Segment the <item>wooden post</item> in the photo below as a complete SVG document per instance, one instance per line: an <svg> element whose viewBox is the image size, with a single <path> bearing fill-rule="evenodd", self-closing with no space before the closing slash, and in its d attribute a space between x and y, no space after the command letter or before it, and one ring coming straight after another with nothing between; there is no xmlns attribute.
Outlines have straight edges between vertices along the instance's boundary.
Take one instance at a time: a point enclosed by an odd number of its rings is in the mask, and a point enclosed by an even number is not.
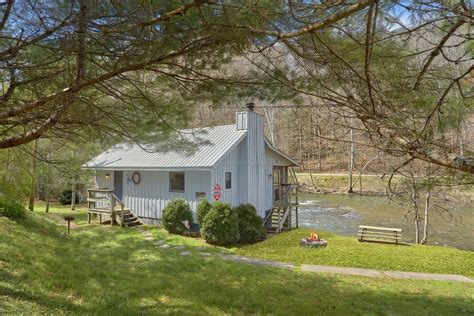
<svg viewBox="0 0 474 316"><path fill-rule="evenodd" d="M121 226L123 227L125 226L124 221L124 206L125 205L121 204Z"/></svg>
<svg viewBox="0 0 474 316"><path fill-rule="evenodd" d="M101 226L102 222L102 214L99 214L99 223Z"/></svg>
<svg viewBox="0 0 474 316"><path fill-rule="evenodd" d="M87 214L88 220L88 224L92 223L91 222L91 214L89 211Z"/></svg>
<svg viewBox="0 0 474 316"><path fill-rule="evenodd" d="M115 198L113 194L114 193L110 193L111 197L111 226L113 226L113 223L115 218L114 214L115 215L114 209L115 207Z"/></svg>

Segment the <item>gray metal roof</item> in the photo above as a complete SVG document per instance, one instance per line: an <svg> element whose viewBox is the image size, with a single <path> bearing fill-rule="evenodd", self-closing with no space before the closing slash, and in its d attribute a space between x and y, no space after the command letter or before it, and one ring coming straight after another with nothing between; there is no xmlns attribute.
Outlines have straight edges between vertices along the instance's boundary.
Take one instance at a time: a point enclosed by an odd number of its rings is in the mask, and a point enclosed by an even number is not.
<svg viewBox="0 0 474 316"><path fill-rule="evenodd" d="M123 143L114 146L83 165L83 168L90 169L97 169L124 170L131 169L135 170L146 169L204 169L211 168L243 139L248 131L244 130L237 130L235 124L231 125L201 128L192 130L183 130L178 132L175 140L163 141L149 145L142 145Z"/></svg>
<svg viewBox="0 0 474 316"><path fill-rule="evenodd" d="M274 152L285 160L286 160L286 165L289 166L295 166L295 167L299 166L297 162L290 157L285 154L272 145L265 136L264 140L267 147Z"/></svg>

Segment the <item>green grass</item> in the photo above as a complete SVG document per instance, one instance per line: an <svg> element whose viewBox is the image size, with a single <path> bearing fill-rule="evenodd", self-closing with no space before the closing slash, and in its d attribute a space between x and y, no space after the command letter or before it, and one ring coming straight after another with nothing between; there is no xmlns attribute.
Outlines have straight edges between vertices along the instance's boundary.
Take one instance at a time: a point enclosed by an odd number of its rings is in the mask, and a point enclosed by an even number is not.
<svg viewBox="0 0 474 316"><path fill-rule="evenodd" d="M299 184L303 184L309 187L313 187L313 182L314 180L314 190L326 193L344 193L348 191L348 177L347 173L335 174L323 174L313 173L313 180L312 180L309 172L299 172L296 173ZM362 192L372 194L385 194L389 178L387 175L383 180L380 175L366 174L361 176L362 182ZM460 192L456 194L466 194L471 197L474 193L474 185L466 185L457 188ZM354 192L359 192L360 188L360 184L359 180L356 181L358 174L357 172L353 174L353 182L354 180L353 188ZM399 181L401 177L399 175L395 175L392 180L394 182Z"/></svg>
<svg viewBox="0 0 474 316"><path fill-rule="evenodd" d="M298 182L307 186L313 186L313 182L314 180L314 188L322 192L347 192L348 188L348 174L335 174L331 175L321 174L313 174L313 180L312 182L310 173L302 172L300 173L296 173ZM379 175L362 175L362 191L367 192L385 194L387 183L387 179L383 180ZM359 192L359 182L352 187L355 192ZM354 182L359 174L354 174L353 178Z"/></svg>
<svg viewBox="0 0 474 316"><path fill-rule="evenodd" d="M410 246L373 243L359 243L355 237L342 236L327 232L319 232L320 236L328 241L328 248L310 249L299 246L299 240L310 235L311 229L297 229L277 235L261 243L246 246L235 249L238 254L264 259L268 259L299 264L310 264L367 268L387 270L422 272L452 274L458 274L474 277L474 252L447 247L415 245Z"/></svg>
<svg viewBox="0 0 474 316"><path fill-rule="evenodd" d="M373 279L361 277L339 277L306 273L228 262L217 256L181 256L178 249L161 249L156 247L136 230L86 224L84 212L72 212L60 207L54 207L49 214L28 214L26 219L15 222L0 216L0 314L59 314L63 313L84 314L249 314L338 314L429 314L470 314L474 312L474 285L459 283ZM147 227L158 238L163 238L174 244L184 244L190 250L196 253L194 246L204 244L201 240L170 235L160 229ZM65 235L66 229L61 218L65 214L76 213L77 225L69 237ZM221 248L208 247L213 252L221 252Z"/></svg>

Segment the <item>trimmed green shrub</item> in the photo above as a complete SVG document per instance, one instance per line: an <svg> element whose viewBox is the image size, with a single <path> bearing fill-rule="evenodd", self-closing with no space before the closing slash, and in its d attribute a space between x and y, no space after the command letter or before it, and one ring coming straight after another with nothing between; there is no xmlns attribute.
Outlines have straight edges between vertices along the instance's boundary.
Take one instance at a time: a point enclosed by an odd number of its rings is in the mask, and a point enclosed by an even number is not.
<svg viewBox="0 0 474 316"><path fill-rule="evenodd" d="M14 201L4 198L0 197L0 216L4 216L12 219L23 218L25 217L26 213L25 208L20 204Z"/></svg>
<svg viewBox="0 0 474 316"><path fill-rule="evenodd" d="M222 245L228 245L237 243L239 239L238 220L237 214L230 204L221 202L213 202L210 210L204 217L201 232L204 239L211 244Z"/></svg>
<svg viewBox="0 0 474 316"><path fill-rule="evenodd" d="M191 225L192 221L192 214L191 209L187 202L182 199L176 199L167 204L167 206L163 209L162 220L162 225L169 233L184 234L187 230L183 222L188 220Z"/></svg>
<svg viewBox="0 0 474 316"><path fill-rule="evenodd" d="M68 189L67 189L60 194L59 198L59 202L63 205L67 205L71 204L72 196L72 190ZM75 195L75 203L78 203L79 199L77 192Z"/></svg>
<svg viewBox="0 0 474 316"><path fill-rule="evenodd" d="M257 214L257 212L254 206L250 204L242 204L234 209L238 217L239 237L240 235L239 242L246 243L253 243L264 239L265 235L265 230L263 226L263 221Z"/></svg>
<svg viewBox="0 0 474 316"><path fill-rule="evenodd" d="M204 199L200 201L197 206L197 220L198 224L202 227L203 223L203 220L205 216L210 210L212 206L210 202L206 199Z"/></svg>

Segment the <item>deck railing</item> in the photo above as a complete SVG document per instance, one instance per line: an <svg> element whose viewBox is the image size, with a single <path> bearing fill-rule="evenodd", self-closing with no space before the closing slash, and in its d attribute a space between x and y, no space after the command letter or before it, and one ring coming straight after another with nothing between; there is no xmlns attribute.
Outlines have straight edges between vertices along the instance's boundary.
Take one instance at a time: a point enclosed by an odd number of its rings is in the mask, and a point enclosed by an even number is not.
<svg viewBox="0 0 474 316"><path fill-rule="evenodd" d="M88 189L88 195L87 199L88 209L88 221L90 224L90 217L91 213L98 214L101 222L102 222L102 215L110 216L111 221L111 225L113 225L114 221L118 222L121 226L124 226L124 216L125 214L124 209L125 207L123 202L114 194L113 190L99 188L97 189Z"/></svg>

